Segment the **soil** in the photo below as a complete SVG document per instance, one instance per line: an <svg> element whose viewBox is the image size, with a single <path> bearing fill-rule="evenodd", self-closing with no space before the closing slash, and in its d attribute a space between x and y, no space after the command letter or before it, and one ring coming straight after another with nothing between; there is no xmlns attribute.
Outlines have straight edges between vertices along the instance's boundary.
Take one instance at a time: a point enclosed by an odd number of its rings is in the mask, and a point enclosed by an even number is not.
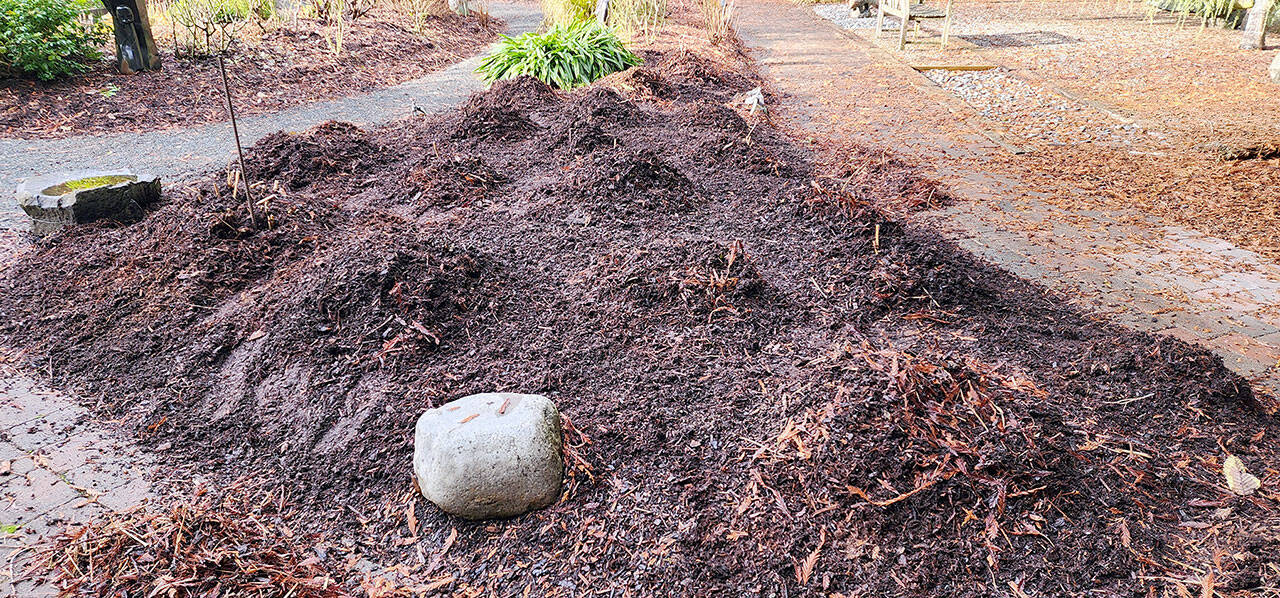
<svg viewBox="0 0 1280 598"><path fill-rule="evenodd" d="M272 113L296 105L397 85L474 55L499 36L503 23L495 19L465 18L450 14L426 17L419 32L404 17L394 11L379 9L345 24L341 54L330 51L327 27L315 19L300 18L250 25L240 31L243 41L233 46L227 60L228 72L237 102L237 115ZM215 58L175 57L168 25L158 24L154 31L164 68L131 76L120 75L110 60L112 49L84 75L48 83L28 79L0 78L0 137L46 139L88 134L139 132L225 121L227 117L220 72Z"/></svg>
<svg viewBox="0 0 1280 598"><path fill-rule="evenodd" d="M1254 404L1251 389L1212 355L1173 339L1132 332L1074 312L1062 298L975 259L929 231L901 224L902 211L933 205L946 195L897 158L857 149L820 160L779 134L763 116L744 113L734 95L758 84L745 56L672 26L646 44L645 65L573 93L557 93L530 79L501 83L455 111L369 131L334 122L302 135L275 135L255 145L247 161L262 204L253 214L227 191L225 172L176 192L138 224L78 226L41 243L0 274L0 344L24 348L33 366L101 401L97 408L130 421L152 449L222 480L255 472L292 490L307 512L298 525L327 532L333 544L398 565L367 581L364 589L385 597L419 591L508 595L681 595L1144 596L1177 590L1242 596L1277 583L1278 526L1273 489L1280 427ZM452 520L411 493L412 424L423 409L487 390L542 393L556 400L567 420L567 495L553 507L510 520L475 524ZM1221 467L1232 454L1263 479L1262 491L1243 498L1226 490Z"/></svg>

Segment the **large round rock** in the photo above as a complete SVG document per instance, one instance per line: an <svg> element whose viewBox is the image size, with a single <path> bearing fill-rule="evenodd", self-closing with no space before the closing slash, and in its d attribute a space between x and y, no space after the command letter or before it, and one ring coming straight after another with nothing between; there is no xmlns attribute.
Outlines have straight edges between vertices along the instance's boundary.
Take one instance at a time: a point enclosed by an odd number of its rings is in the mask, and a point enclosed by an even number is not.
<svg viewBox="0 0 1280 598"><path fill-rule="evenodd" d="M468 519L482 519L511 517L555 503L560 493L563 470L560 417L554 404L544 396L509 393L486 393L467 396L424 413L417 422L415 438L414 471L422 494L446 512Z"/></svg>

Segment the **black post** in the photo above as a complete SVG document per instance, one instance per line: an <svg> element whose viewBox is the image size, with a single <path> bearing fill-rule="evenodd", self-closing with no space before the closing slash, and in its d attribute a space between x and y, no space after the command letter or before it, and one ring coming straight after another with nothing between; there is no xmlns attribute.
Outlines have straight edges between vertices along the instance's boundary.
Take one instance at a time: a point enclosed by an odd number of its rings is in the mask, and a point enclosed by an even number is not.
<svg viewBox="0 0 1280 598"><path fill-rule="evenodd" d="M145 0L102 0L113 21L115 38L117 49L117 64L121 73L130 74L146 70L160 70L161 63L152 34L146 9Z"/></svg>

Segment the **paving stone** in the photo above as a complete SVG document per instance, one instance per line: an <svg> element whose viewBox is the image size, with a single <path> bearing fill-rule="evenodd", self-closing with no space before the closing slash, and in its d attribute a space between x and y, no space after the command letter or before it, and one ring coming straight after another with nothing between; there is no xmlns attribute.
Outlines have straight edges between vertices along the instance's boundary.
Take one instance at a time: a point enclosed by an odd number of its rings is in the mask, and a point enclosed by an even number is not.
<svg viewBox="0 0 1280 598"><path fill-rule="evenodd" d="M1232 311L1244 312L1253 311L1265 306L1266 304L1259 301L1250 293L1223 287L1212 287L1190 293L1192 299L1204 304L1224 307Z"/></svg>
<svg viewBox="0 0 1280 598"><path fill-rule="evenodd" d="M89 419L86 412L71 397L43 390L28 379L0 378L0 388L17 388L16 392L0 392L0 408L9 422L21 422L7 427L0 442L0 462L11 461L13 474L0 476L0 526L17 526L1 529L16 532L0 537L0 560L24 555L24 547L52 536L69 525L77 525L115 510L132 507L151 496L151 486L147 479L152 467L128 441ZM0 596L39 596L52 589L32 581L13 582L0 573Z"/></svg>
<svg viewBox="0 0 1280 598"><path fill-rule="evenodd" d="M109 491L125 485L140 475L118 467L109 467L98 464L87 464L67 473L66 477L73 486L81 488L92 495L101 495Z"/></svg>
<svg viewBox="0 0 1280 598"><path fill-rule="evenodd" d="M149 501L153 496L151 484L138 475L127 480L125 484L109 490L98 498L98 502L110 510L120 511L135 507Z"/></svg>
<svg viewBox="0 0 1280 598"><path fill-rule="evenodd" d="M23 476L14 476L18 479L8 481L0 492L0 525L11 525L27 523L42 514L63 504L82 497L81 493L72 488L69 484L56 474L48 470L37 468Z"/></svg>
<svg viewBox="0 0 1280 598"><path fill-rule="evenodd" d="M59 595L56 587L50 583L46 582L23 579L16 583L12 583L5 581L0 581L0 596L9 596L25 598L53 598Z"/></svg>
<svg viewBox="0 0 1280 598"><path fill-rule="evenodd" d="M1177 310L1154 315L1161 322L1168 322L1170 328L1181 328L1192 331L1200 338L1206 341L1226 335L1234 332L1234 326L1222 316L1203 314L1188 310Z"/></svg>
<svg viewBox="0 0 1280 598"><path fill-rule="evenodd" d="M1260 343L1277 347L1280 347L1280 331L1255 337Z"/></svg>
<svg viewBox="0 0 1280 598"><path fill-rule="evenodd" d="M1197 344L1205 342L1208 340L1198 333L1189 329L1180 327L1171 328L1159 331L1157 334L1169 336L1176 338L1190 344Z"/></svg>
<svg viewBox="0 0 1280 598"><path fill-rule="evenodd" d="M84 498L65 503L42 516L43 520L58 531L64 530L71 526L78 526L100 518L109 513L109 509L93 499Z"/></svg>
<svg viewBox="0 0 1280 598"><path fill-rule="evenodd" d="M7 433L8 441L19 448L28 451L55 446L66 441L75 430L75 424L80 418L80 414L73 414L69 416L66 410L53 413L47 416L41 416L9 429Z"/></svg>
<svg viewBox="0 0 1280 598"><path fill-rule="evenodd" d="M1235 249L1234 245L1227 241L1201 235L1189 236L1170 240L1170 248L1176 251L1182 251L1203 252L1208 253L1225 251Z"/></svg>
<svg viewBox="0 0 1280 598"><path fill-rule="evenodd" d="M42 465L57 472L65 472L104 458L108 455L108 451L112 448L108 439L98 432L81 430L61 443L53 446L46 446L35 451L45 459Z"/></svg>
<svg viewBox="0 0 1280 598"><path fill-rule="evenodd" d="M34 469L35 465L33 458L31 454L18 448L11 443L0 441L0 466L7 463L8 473L4 473L0 474L0 484L10 476L19 476L27 473Z"/></svg>
<svg viewBox="0 0 1280 598"><path fill-rule="evenodd" d="M74 418L77 414L73 403L46 400L55 394L38 389L33 382L25 378L10 378L0 384L0 422L0 429L10 429L39 418L55 421Z"/></svg>
<svg viewBox="0 0 1280 598"><path fill-rule="evenodd" d="M1261 340L1261 338L1269 335L1280 334L1280 327L1257 317L1249 313L1235 313L1224 315L1223 319L1229 323L1232 327L1233 332L1237 332Z"/></svg>
<svg viewBox="0 0 1280 598"><path fill-rule="evenodd" d="M1223 359L1224 364L1229 368L1247 378L1265 376L1280 371L1280 347L1264 344L1243 334L1234 333L1209 341L1206 345Z"/></svg>

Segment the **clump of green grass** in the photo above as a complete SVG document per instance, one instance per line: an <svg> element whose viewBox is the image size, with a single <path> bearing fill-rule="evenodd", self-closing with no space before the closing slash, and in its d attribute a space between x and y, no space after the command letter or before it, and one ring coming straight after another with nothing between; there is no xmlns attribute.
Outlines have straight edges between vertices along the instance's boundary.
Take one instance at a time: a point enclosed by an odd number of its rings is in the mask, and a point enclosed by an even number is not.
<svg viewBox="0 0 1280 598"><path fill-rule="evenodd" d="M626 38L659 30L665 21L668 11L667 0L611 0L609 5L608 24Z"/></svg>
<svg viewBox="0 0 1280 598"><path fill-rule="evenodd" d="M555 25L559 24L566 25L578 22L583 22L593 20L596 6L596 0L540 0L540 4L544 17L544 25Z"/></svg>
<svg viewBox="0 0 1280 598"><path fill-rule="evenodd" d="M499 48L484 59L476 70L487 83L528 75L564 90L588 84L611 73L641 64L641 60L629 51L614 32L593 22L576 22L568 24L555 24L542 34L526 33L516 37L504 36Z"/></svg>

